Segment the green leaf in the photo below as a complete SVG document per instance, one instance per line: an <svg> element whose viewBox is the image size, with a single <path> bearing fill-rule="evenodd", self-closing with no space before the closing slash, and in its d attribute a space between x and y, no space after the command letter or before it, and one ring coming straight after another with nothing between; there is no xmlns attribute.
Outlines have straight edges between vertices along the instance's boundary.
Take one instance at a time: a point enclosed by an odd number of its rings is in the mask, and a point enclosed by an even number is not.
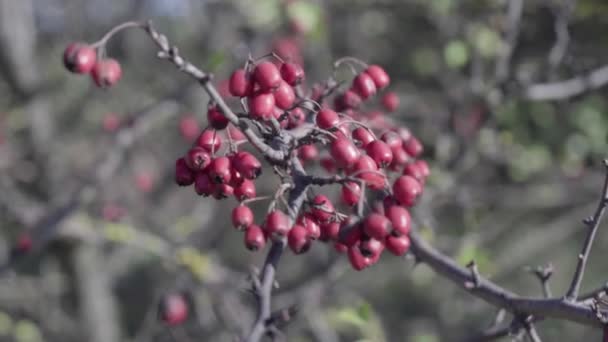
<svg viewBox="0 0 608 342"><path fill-rule="evenodd" d="M444 49L444 59L446 64L451 68L460 68L466 65L470 59L468 48L465 43L459 40L453 40L446 45Z"/></svg>
<svg viewBox="0 0 608 342"><path fill-rule="evenodd" d="M308 1L295 1L287 6L287 14L291 20L296 21L302 28L304 32L310 32L319 26L321 19L322 12L318 4Z"/></svg>

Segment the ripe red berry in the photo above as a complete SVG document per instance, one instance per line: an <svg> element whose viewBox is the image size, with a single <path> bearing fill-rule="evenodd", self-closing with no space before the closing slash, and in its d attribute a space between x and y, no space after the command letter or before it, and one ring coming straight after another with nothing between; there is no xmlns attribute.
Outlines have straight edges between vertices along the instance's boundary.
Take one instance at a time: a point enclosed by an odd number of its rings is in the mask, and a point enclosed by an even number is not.
<svg viewBox="0 0 608 342"><path fill-rule="evenodd" d="M389 112L393 112L398 108L399 104L399 99L398 95L394 92L386 92L388 93L384 94L381 100L383 107Z"/></svg>
<svg viewBox="0 0 608 342"><path fill-rule="evenodd" d="M103 88L112 86L118 82L122 75L121 65L115 60L110 58L111 59L100 60L95 63L91 71L91 75L96 85Z"/></svg>
<svg viewBox="0 0 608 342"><path fill-rule="evenodd" d="M246 200L248 199L255 198L256 196L256 188L254 182L248 179L244 179L240 184L234 187L234 194L236 199L240 201Z"/></svg>
<svg viewBox="0 0 608 342"><path fill-rule="evenodd" d="M322 241L333 241L338 239L340 230L340 223L338 222L328 222L326 223L321 223L320 226L320 234L319 239Z"/></svg>
<svg viewBox="0 0 608 342"><path fill-rule="evenodd" d="M229 124L228 129L228 134L230 134L231 139L236 143L244 141L247 139L243 132L238 128L234 126L231 124Z"/></svg>
<svg viewBox="0 0 608 342"><path fill-rule="evenodd" d="M243 230L247 227L253 224L254 219L254 215L251 209L247 206L241 204L233 209L231 217L233 225L237 230Z"/></svg>
<svg viewBox="0 0 608 342"><path fill-rule="evenodd" d="M353 206L358 204L362 194L362 190L359 184L355 182L347 182L342 186L341 193L342 202L348 206Z"/></svg>
<svg viewBox="0 0 608 342"><path fill-rule="evenodd" d="M281 81L278 86L274 92L275 103L278 108L285 110L289 109L293 104L295 100L295 94L293 89L286 81Z"/></svg>
<svg viewBox="0 0 608 342"><path fill-rule="evenodd" d="M317 159L319 154L318 150L316 146L312 144L308 144L306 145L302 145L302 146L298 148L297 153L298 156L302 162L306 162L313 161Z"/></svg>
<svg viewBox="0 0 608 342"><path fill-rule="evenodd" d="M244 151L240 151L232 156L232 165L244 178L253 180L257 178L262 172L262 166L259 160L255 156L248 152Z"/></svg>
<svg viewBox="0 0 608 342"><path fill-rule="evenodd" d="M195 146L189 150L186 155L185 159L186 163L191 170L196 172L203 170L207 168L211 162L211 157L209 153L203 148L198 146Z"/></svg>
<svg viewBox="0 0 608 342"><path fill-rule="evenodd" d="M395 170L399 167L405 165L410 159L409 155L405 151L402 147L399 147L395 148L391 148L391 150L393 154L393 159L391 165L391 169Z"/></svg>
<svg viewBox="0 0 608 342"><path fill-rule="evenodd" d="M414 178L407 175L405 175L400 177L394 182L393 187L393 195L396 200L403 205L408 207L413 206L415 202L420 195L422 191L420 183Z"/></svg>
<svg viewBox="0 0 608 342"><path fill-rule="evenodd" d="M221 148L222 144L222 139L220 135L215 130L207 129L200 134L197 140L197 145L205 150L210 153L214 154Z"/></svg>
<svg viewBox="0 0 608 342"><path fill-rule="evenodd" d="M268 91L273 90L278 87L281 80L281 75L276 65L270 62L265 61L260 63L255 67L254 72L254 78L255 80L263 91Z"/></svg>
<svg viewBox="0 0 608 342"><path fill-rule="evenodd" d="M199 195L207 197L215 192L215 184L211 180L208 174L204 172L200 172L196 174L194 184L195 192Z"/></svg>
<svg viewBox="0 0 608 342"><path fill-rule="evenodd" d="M229 80L229 90L230 94L236 97L244 97L248 95L251 86L250 81L247 76L245 70L241 69L236 69L232 74Z"/></svg>
<svg viewBox="0 0 608 342"><path fill-rule="evenodd" d="M427 177L430 175L430 169L427 162L424 160L417 160L415 163L419 169L425 179Z"/></svg>
<svg viewBox="0 0 608 342"><path fill-rule="evenodd" d="M291 129L295 128L299 126L304 122L306 117L304 112L301 108L297 107L296 107L289 112L288 119L288 124L287 129Z"/></svg>
<svg viewBox="0 0 608 342"><path fill-rule="evenodd" d="M208 173L211 180L216 184L226 184L230 181L231 177L231 162L229 158L225 156L221 156L212 160L208 168Z"/></svg>
<svg viewBox="0 0 608 342"><path fill-rule="evenodd" d="M421 143L416 137L412 136L411 135L410 139L404 141L403 146L404 150L411 156L415 158L417 158L423 151L423 147Z"/></svg>
<svg viewBox="0 0 608 342"><path fill-rule="evenodd" d="M192 142L198 137L200 130L198 123L196 119L193 115L186 115L180 118L179 127L180 133L183 138L187 141Z"/></svg>
<svg viewBox="0 0 608 342"><path fill-rule="evenodd" d="M348 248L348 258L351 265L355 270L360 271L367 267L371 264L371 259L367 257L364 256L358 246L355 246Z"/></svg>
<svg viewBox="0 0 608 342"><path fill-rule="evenodd" d="M194 175L188 166L184 158L180 158L176 160L175 167L175 182L180 186L188 186L194 183Z"/></svg>
<svg viewBox="0 0 608 342"><path fill-rule="evenodd" d="M272 210L266 217L264 228L267 235L273 238L280 238L286 235L290 228L289 221L287 217L282 211L278 210Z"/></svg>
<svg viewBox="0 0 608 342"><path fill-rule="evenodd" d="M365 233L371 237L379 240L383 240L391 231L391 221L384 216L380 214L376 213L370 213L364 220L362 225Z"/></svg>
<svg viewBox="0 0 608 342"><path fill-rule="evenodd" d="M422 171L419 167L419 165L414 162L415 163L410 163L405 165L403 172L404 175L408 175L411 176L420 182L421 186L424 183L425 177L422 172Z"/></svg>
<svg viewBox="0 0 608 342"><path fill-rule="evenodd" d="M316 125L323 129L330 129L335 128L338 124L340 120L338 114L334 111L328 108L322 108L317 114L315 118Z"/></svg>
<svg viewBox="0 0 608 342"><path fill-rule="evenodd" d="M257 225L253 224L248 226L246 230L244 239L246 248L252 251L256 251L264 247L266 243L266 237L262 229Z"/></svg>
<svg viewBox="0 0 608 342"><path fill-rule="evenodd" d="M399 236L389 235L386 239L385 244L386 248L393 254L397 256L403 256L409 250L410 246L410 240L407 235L403 235Z"/></svg>
<svg viewBox="0 0 608 342"><path fill-rule="evenodd" d="M160 305L160 317L167 325L174 326L178 325L182 323L187 319L189 311L188 305L183 295L178 293L173 293L167 295L162 298Z"/></svg>
<svg viewBox="0 0 608 342"><path fill-rule="evenodd" d="M321 158L320 162L321 166L325 169L326 172L331 173L336 173L337 171L337 167L334 159L330 156L326 156L322 158Z"/></svg>
<svg viewBox="0 0 608 342"><path fill-rule="evenodd" d="M397 205L389 205L385 210L385 216L388 218L392 225L394 235L405 235L409 234L411 225L411 217L407 209L401 206Z"/></svg>
<svg viewBox="0 0 608 342"><path fill-rule="evenodd" d="M282 64L280 68L280 72L281 76L285 82L292 86L299 84L303 80L304 76L304 71L299 64L287 62Z"/></svg>
<svg viewBox="0 0 608 342"><path fill-rule="evenodd" d="M370 65L364 72L369 75L372 79L377 89L382 89L386 87L390 84L390 78L386 72L383 68L377 65Z"/></svg>
<svg viewBox="0 0 608 342"><path fill-rule="evenodd" d="M357 127L352 133L352 138L359 147L364 148L371 142L375 140L373 134L367 129L363 127Z"/></svg>
<svg viewBox="0 0 608 342"><path fill-rule="evenodd" d="M397 132L387 131L381 135L380 140L381 140L387 144L392 149L402 148L403 146L403 141Z"/></svg>
<svg viewBox="0 0 608 342"><path fill-rule="evenodd" d="M372 260L376 260L379 258L385 247L384 244L384 240L378 240L374 238L370 238L361 242L359 246L361 252L364 256L368 257Z"/></svg>
<svg viewBox="0 0 608 342"><path fill-rule="evenodd" d="M222 112L218 106L214 105L209 107L207 112L207 116L208 122L210 126L217 130L221 130L227 127L227 126L229 122L225 115Z"/></svg>
<svg viewBox="0 0 608 342"><path fill-rule="evenodd" d="M287 241L290 248L295 254L300 254L305 252L309 249L311 245L311 241L307 229L303 226L296 223L289 231L287 237Z"/></svg>
<svg viewBox="0 0 608 342"><path fill-rule="evenodd" d="M212 194L215 199L219 200L227 198L233 195L234 193L234 188L228 184L216 184L214 187L214 191Z"/></svg>
<svg viewBox="0 0 608 342"><path fill-rule="evenodd" d="M349 170L349 174L351 174L356 177L365 181L367 186L371 188L376 190L383 189L385 185L386 176L380 171L378 169L377 165L373 159L369 156L363 155L357 161Z"/></svg>
<svg viewBox="0 0 608 342"><path fill-rule="evenodd" d="M317 240L321 234L319 222L312 214L306 213L298 218L297 223L303 226L307 230L309 238L312 240Z"/></svg>
<svg viewBox="0 0 608 342"><path fill-rule="evenodd" d="M348 247L345 245L337 241L335 241L334 244L334 248L337 252L343 254L341 253L345 253L348 251Z"/></svg>
<svg viewBox="0 0 608 342"><path fill-rule="evenodd" d="M355 145L347 138L339 137L332 141L330 148L330 153L335 160L337 165L342 168L348 169L354 165L358 160L361 156L359 151Z"/></svg>
<svg viewBox="0 0 608 342"><path fill-rule="evenodd" d="M265 121L269 120L273 117L273 113L275 108L275 98L272 92L258 92L248 98L249 113L252 118L256 120Z"/></svg>
<svg viewBox="0 0 608 342"><path fill-rule="evenodd" d="M314 216L319 222L327 222L334 215L335 209L333 204L327 196L320 194L315 196L312 202L311 207L311 212Z"/></svg>
<svg viewBox="0 0 608 342"><path fill-rule="evenodd" d="M81 74L88 73L92 70L95 64L96 60L96 53L95 49L86 44L82 43L70 43L64 51L63 57L63 61L64 65L70 72L77 73Z"/></svg>
<svg viewBox="0 0 608 342"><path fill-rule="evenodd" d="M340 242L348 247L356 246L360 242L363 237L363 232L360 224L356 224L352 226L349 225L347 221L343 221L341 225L339 237ZM344 231L344 233L341 232Z"/></svg>
<svg viewBox="0 0 608 342"><path fill-rule="evenodd" d="M344 109L354 109L358 108L361 104L362 100L360 96L352 90L350 89L344 92L340 98L340 102Z"/></svg>
<svg viewBox="0 0 608 342"><path fill-rule="evenodd" d="M365 148L367 153L376 163L380 167L384 167L388 165L392 162L393 156L391 149L388 144L380 140L376 140L369 143Z"/></svg>
<svg viewBox="0 0 608 342"><path fill-rule="evenodd" d="M356 76L353 81L352 88L354 92L355 92L364 100L368 99L371 96L375 95L376 91L376 86L373 80L368 73L363 72Z"/></svg>

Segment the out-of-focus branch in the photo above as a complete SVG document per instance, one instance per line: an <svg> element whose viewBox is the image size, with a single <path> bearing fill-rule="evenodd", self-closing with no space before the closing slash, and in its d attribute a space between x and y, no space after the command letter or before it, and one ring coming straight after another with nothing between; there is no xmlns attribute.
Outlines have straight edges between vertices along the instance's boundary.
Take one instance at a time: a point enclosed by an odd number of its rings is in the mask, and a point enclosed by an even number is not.
<svg viewBox="0 0 608 342"><path fill-rule="evenodd" d="M523 97L527 99L536 101L559 100L570 98L584 93L604 87L608 82L608 66L603 66L586 74L572 78L568 80L548 83L541 83L528 86L523 89Z"/></svg>
<svg viewBox="0 0 608 342"><path fill-rule="evenodd" d="M512 59L518 40L524 4L524 0L511 0L507 2L506 29L505 40L506 46L502 53L499 57L496 66L495 77L500 82L506 80L510 73Z"/></svg>

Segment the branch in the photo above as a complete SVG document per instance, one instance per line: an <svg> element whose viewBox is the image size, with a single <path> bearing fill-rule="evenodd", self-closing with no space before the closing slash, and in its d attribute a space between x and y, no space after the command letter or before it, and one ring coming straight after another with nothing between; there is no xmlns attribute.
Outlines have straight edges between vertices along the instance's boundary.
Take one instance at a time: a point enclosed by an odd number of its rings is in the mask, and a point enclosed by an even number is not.
<svg viewBox="0 0 608 342"><path fill-rule="evenodd" d="M572 301L577 299L579 294L581 284L586 266L593 242L608 203L608 160L604 160L604 164L606 173L601 197L594 215L584 221L589 230L581 252L578 257L578 263L569 289L566 295L566 299Z"/></svg>
<svg viewBox="0 0 608 342"><path fill-rule="evenodd" d="M511 60L516 47L520 29L521 20L524 4L524 0L508 0L507 17L507 25L508 25L505 39L506 43L506 47L503 53L497 62L495 75L498 81L504 81L509 75Z"/></svg>
<svg viewBox="0 0 608 342"><path fill-rule="evenodd" d="M537 101L556 100L565 99L579 95L589 91L598 89L608 84L608 65L606 65L590 72L586 75L578 76L568 80L551 83L542 83L529 86L523 90L523 97L527 99Z"/></svg>

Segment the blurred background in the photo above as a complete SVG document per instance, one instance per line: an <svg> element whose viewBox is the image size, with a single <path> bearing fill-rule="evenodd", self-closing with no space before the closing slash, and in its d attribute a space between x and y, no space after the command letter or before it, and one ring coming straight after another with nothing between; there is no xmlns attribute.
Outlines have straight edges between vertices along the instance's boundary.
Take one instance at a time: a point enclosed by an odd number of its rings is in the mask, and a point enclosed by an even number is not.
<svg viewBox="0 0 608 342"><path fill-rule="evenodd" d="M111 39L106 52L124 66L120 83L107 90L96 88L88 77L69 74L60 62L64 48L72 41L94 42L112 27L126 20L149 19L196 65L213 73L220 90L233 69L243 64L249 52L258 57L272 50L303 58L308 84L328 78L333 60L347 55L385 66L392 79L391 89L400 95L401 107L393 116L420 137L433 172L415 214L418 227L433 244L463 265L474 258L482 274L521 295L542 296L540 283L526 268L552 264L555 271L550 283L554 295L561 296L569 284L585 232L581 219L592 213L601 190L608 129L605 58L608 52L608 2L601 0L385 0L381 1L177 0L0 0L0 254L4 261L0 281L0 341L229 341L251 325L255 307L246 275L263 262L264 252L251 253L243 247L242 236L231 227L228 217L236 202L200 198L189 188L178 188L173 181L174 161L189 148L193 133L205 127L207 96L193 81L155 57L155 47L143 33L130 30ZM297 305L300 311L285 329L288 341L404 341L419 342L466 341L491 324L497 310L409 259L387 258L368 270L355 272L328 246L318 244L306 255L295 257L289 252L280 262L274 308ZM536 325L544 341L598 341L601 332L571 323L548 321ZM603 251L608 245L608 234L600 230L583 284L583 292L599 287L607 281ZM169 294L183 295L189 306L188 320L172 327L157 319L160 300ZM267 171L258 183L258 195L271 194L278 181ZM313 172L321 168L312 162L307 168ZM583 81L591 73L597 82ZM256 203L258 214L266 209Z"/></svg>

